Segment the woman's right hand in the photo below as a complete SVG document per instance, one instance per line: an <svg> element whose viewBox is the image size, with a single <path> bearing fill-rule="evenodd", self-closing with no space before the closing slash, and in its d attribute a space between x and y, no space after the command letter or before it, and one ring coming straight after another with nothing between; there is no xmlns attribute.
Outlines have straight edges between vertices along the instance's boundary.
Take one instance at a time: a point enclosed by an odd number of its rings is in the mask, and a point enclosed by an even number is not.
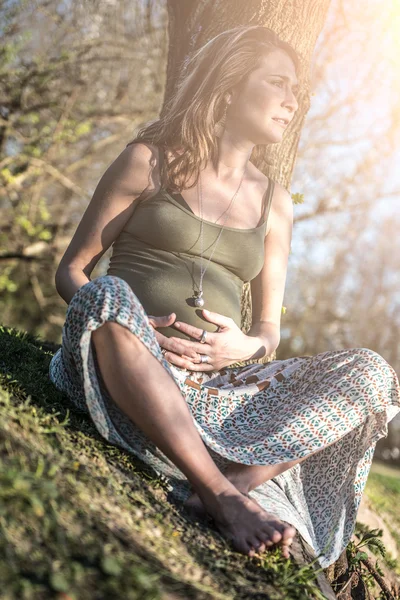
<svg viewBox="0 0 400 600"><path fill-rule="evenodd" d="M172 325L176 320L176 313L171 313L170 315L158 317L148 315L149 321L155 331L155 336L161 348L185 358L187 358L193 362L199 362L200 358L198 353L187 348L185 344L180 342L178 338L170 339L157 331L157 327L167 327Z"/></svg>

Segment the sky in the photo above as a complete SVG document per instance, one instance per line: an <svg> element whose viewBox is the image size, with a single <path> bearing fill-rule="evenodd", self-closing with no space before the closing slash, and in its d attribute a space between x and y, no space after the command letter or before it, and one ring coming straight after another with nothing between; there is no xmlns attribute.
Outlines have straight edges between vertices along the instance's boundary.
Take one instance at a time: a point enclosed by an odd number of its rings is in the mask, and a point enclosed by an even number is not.
<svg viewBox="0 0 400 600"><path fill-rule="evenodd" d="M291 183L291 193L305 193L304 205L295 205L295 217L307 213L321 197L341 198L341 180L348 186L346 179L352 179L360 159L367 152L373 156L373 172L360 181L358 176L354 183L354 200L358 197L370 200L372 212L370 227L377 227L387 215L400 219L400 0L364 0L362 10L348 0L342 3L347 22L347 31L336 45L331 43L333 21L341 30L346 31L337 16L338 0L332 0L325 25L317 42L311 67L312 98L300 139L298 156ZM310 248L308 235L327 225L320 222L301 222L294 226L292 252L296 262L304 260L305 252L314 262L323 264L328 258L336 241L327 237ZM339 108L330 117L324 118L330 107L337 104ZM317 75L323 60L324 77L321 83ZM333 217L336 222L345 221L349 216L345 214ZM390 126L393 122L393 114L396 127Z"/></svg>

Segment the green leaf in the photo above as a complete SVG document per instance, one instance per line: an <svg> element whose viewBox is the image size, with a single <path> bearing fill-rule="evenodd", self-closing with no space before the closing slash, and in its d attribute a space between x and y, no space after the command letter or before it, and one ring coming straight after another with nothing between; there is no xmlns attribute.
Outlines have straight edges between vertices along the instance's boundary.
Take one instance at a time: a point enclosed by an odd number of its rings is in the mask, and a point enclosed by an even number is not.
<svg viewBox="0 0 400 600"><path fill-rule="evenodd" d="M357 552L357 553L354 558L354 560L358 562L359 561L368 559L368 554L365 552Z"/></svg>
<svg viewBox="0 0 400 600"><path fill-rule="evenodd" d="M69 585L65 577L62 573L58 572L54 573L52 573L50 577L50 584L53 590L61 592L67 592L69 588Z"/></svg>
<svg viewBox="0 0 400 600"><path fill-rule="evenodd" d="M15 180L15 178L11 172L7 167L5 167L0 171L0 175L3 177L6 182L7 183L12 184Z"/></svg>
<svg viewBox="0 0 400 600"><path fill-rule="evenodd" d="M42 517L45 513L44 507L43 504L38 497L34 496L33 495L30 499L34 514L38 517Z"/></svg>
<svg viewBox="0 0 400 600"><path fill-rule="evenodd" d="M365 541L368 539L370 539L376 537L381 537L383 534L383 530L378 528L374 529L372 529L368 531L368 532L364 534L361 541Z"/></svg>
<svg viewBox="0 0 400 600"><path fill-rule="evenodd" d="M102 559L101 563L101 567L104 573L108 574L109 575L116 575L116 576L120 574L122 570L122 568L118 561L114 558L110 556L107 556Z"/></svg>
<svg viewBox="0 0 400 600"><path fill-rule="evenodd" d="M48 230L44 230L39 234L38 238L41 240L47 241L51 239L52 237L52 235L50 231Z"/></svg>
<svg viewBox="0 0 400 600"><path fill-rule="evenodd" d="M381 540L377 538L372 538L374 539L369 540L367 545L369 546L367 547L375 547L384 557L386 554L386 549L382 540Z"/></svg>
<svg viewBox="0 0 400 600"><path fill-rule="evenodd" d="M298 193L294 193L290 195L292 199L294 204L300 204L304 203L304 194Z"/></svg>
<svg viewBox="0 0 400 600"><path fill-rule="evenodd" d="M92 126L91 122L87 121L86 121L77 125L75 132L76 136L80 137L89 133L90 133Z"/></svg>

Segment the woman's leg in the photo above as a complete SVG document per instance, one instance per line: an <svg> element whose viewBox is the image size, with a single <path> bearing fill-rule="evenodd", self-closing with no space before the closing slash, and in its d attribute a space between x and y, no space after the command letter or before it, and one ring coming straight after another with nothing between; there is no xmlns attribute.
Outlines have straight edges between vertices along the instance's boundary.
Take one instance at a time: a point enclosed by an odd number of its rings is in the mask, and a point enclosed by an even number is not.
<svg viewBox="0 0 400 600"><path fill-rule="evenodd" d="M304 457L290 461L273 465L247 465L231 462L224 471L224 475L236 488L240 492L245 495L259 486L296 465L302 462L314 454L316 454L320 451L315 451ZM205 508L198 494L195 491L185 502L186 507L198 516L205 516ZM292 540L290 538L281 542L282 546L290 546ZM333 442L323 447L325 448L337 442Z"/></svg>
<svg viewBox="0 0 400 600"><path fill-rule="evenodd" d="M253 554L252 549L257 546L261 552L270 543L281 543L284 555L288 556L288 546L296 531L290 526L277 521L254 502L239 492L219 470L210 456L194 424L191 413L176 383L165 369L140 340L126 328L115 322L110 321L93 331L92 336L98 363L105 385L112 399L164 454L169 457L186 476L196 491L208 513L212 515L221 533L233 542L236 549L246 554Z"/></svg>
<svg viewBox="0 0 400 600"><path fill-rule="evenodd" d="M228 467L224 472L225 477L241 492L247 494L263 483L273 478L291 468L297 464L302 462L311 456L318 453L319 449L304 457L290 461L273 465L246 465L231 462ZM325 445L324 449L336 443L336 441Z"/></svg>
<svg viewBox="0 0 400 600"><path fill-rule="evenodd" d="M245 465L237 463L231 463L228 467L224 474L229 481L234 484L237 489L243 493L247 494L263 483L273 478L306 459L309 456L275 465Z"/></svg>

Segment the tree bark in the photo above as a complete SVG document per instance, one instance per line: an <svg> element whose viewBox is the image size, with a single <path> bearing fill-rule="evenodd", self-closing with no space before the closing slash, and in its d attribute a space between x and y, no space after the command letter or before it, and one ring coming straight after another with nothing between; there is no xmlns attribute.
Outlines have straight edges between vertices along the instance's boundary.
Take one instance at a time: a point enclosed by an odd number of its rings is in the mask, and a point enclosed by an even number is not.
<svg viewBox="0 0 400 600"><path fill-rule="evenodd" d="M318 37L324 24L329 6L329 0L251 0L244 2L236 0L167 0L169 45L164 102L163 107L174 92L178 76L188 54L222 31L240 25L263 25L272 29L284 40L290 43L300 55L301 68L298 77L300 85L299 106L289 131L280 144L271 144L267 151L267 159L272 165L265 165L265 174L281 184L289 191L292 174L295 164L299 139L306 115L310 106L310 89L309 74L312 55ZM242 331L247 332L251 325L251 302L250 285L245 283L242 295ZM272 357L266 357L255 362L267 362Z"/></svg>

